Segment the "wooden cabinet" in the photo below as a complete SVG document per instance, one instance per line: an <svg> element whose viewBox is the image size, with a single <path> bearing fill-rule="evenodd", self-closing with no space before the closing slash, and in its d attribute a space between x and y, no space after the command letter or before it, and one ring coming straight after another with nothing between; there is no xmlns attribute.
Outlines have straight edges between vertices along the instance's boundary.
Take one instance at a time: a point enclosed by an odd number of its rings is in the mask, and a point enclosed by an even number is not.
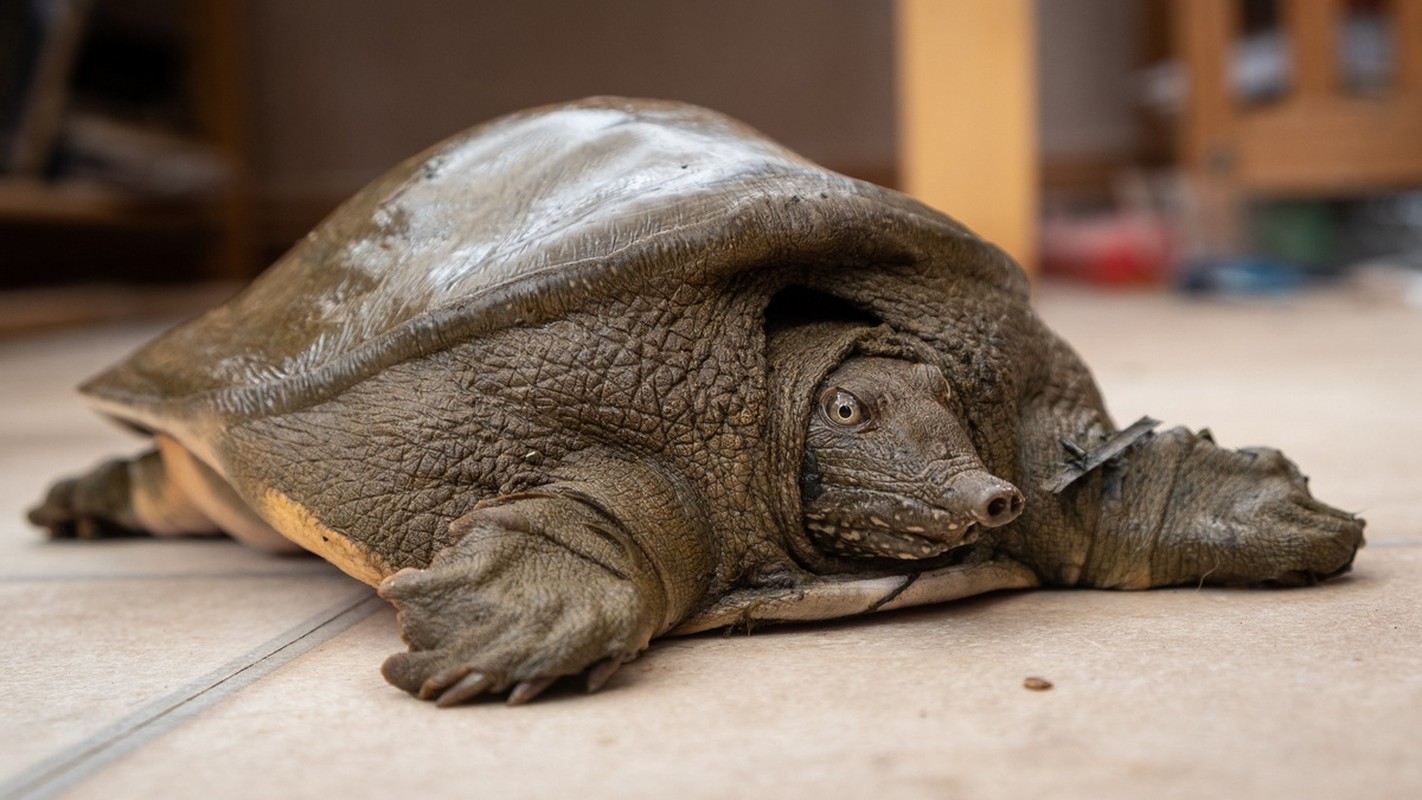
<svg viewBox="0 0 1422 800"><path fill-rule="evenodd" d="M1280 27L1289 59L1289 84L1284 94L1265 103L1246 104L1235 98L1227 72L1233 50L1240 37L1241 3L1236 0L1173 0L1173 18L1177 50L1185 66L1186 96L1178 133L1178 158L1183 167L1196 177L1248 193L1336 195L1422 185L1422 0L1391 0L1380 5L1387 17L1392 57L1391 75L1386 84L1364 92L1352 91L1340 74L1341 25L1347 5L1343 0L1278 0Z"/></svg>

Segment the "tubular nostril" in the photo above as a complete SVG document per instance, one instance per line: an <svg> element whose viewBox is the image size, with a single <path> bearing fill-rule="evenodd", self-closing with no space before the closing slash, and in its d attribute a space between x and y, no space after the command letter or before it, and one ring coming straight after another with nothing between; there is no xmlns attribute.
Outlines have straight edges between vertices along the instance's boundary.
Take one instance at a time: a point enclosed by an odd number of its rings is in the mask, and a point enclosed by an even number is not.
<svg viewBox="0 0 1422 800"><path fill-rule="evenodd" d="M1005 525L1018 517L1022 511L1024 502L1020 493L1010 489L996 492L975 510L974 516L978 519L979 523L986 527L997 527Z"/></svg>
<svg viewBox="0 0 1422 800"><path fill-rule="evenodd" d="M987 528L1003 526L1011 522L1021 514L1024 506L1023 496L1015 486L980 469L970 469L959 473L946 482L943 507L958 515L970 517L980 525Z"/></svg>

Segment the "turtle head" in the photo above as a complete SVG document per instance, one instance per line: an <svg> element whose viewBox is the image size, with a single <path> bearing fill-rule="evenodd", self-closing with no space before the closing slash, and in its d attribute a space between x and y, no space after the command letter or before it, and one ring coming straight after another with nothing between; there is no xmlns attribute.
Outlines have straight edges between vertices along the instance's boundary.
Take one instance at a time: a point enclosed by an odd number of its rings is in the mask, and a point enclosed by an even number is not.
<svg viewBox="0 0 1422 800"><path fill-rule="evenodd" d="M1023 496L1013 485L988 473L950 406L951 388L941 371L934 366L895 358L855 356L842 363L820 383L809 417L801 483L804 524L809 537L819 549L841 556L907 559L929 558L975 540L984 529L1005 525L1022 513Z"/></svg>

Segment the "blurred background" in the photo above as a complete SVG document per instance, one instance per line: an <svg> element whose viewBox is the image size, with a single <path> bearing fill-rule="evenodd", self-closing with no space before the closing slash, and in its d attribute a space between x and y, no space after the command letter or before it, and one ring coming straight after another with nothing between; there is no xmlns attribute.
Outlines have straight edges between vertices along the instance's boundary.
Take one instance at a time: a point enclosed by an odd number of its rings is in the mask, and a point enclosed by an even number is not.
<svg viewBox="0 0 1422 800"><path fill-rule="evenodd" d="M0 291L7 300L0 331L154 312L193 285L229 287L256 274L353 191L397 162L466 127L517 109L599 93L687 100L736 116L830 169L909 191L1007 247L1033 275L1104 287L1153 286L1196 293L1277 294L1320 285L1363 286L1392 302L1422 303L1422 0L720 0L482 1L268 0L3 0L0 4Z"/></svg>

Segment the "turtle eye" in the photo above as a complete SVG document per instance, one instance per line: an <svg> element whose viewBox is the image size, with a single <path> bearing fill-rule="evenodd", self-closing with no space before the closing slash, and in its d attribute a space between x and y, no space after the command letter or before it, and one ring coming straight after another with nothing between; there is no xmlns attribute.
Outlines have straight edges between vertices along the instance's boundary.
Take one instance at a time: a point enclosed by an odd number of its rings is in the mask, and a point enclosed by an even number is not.
<svg viewBox="0 0 1422 800"><path fill-rule="evenodd" d="M854 427L863 424L868 418L868 410L860 400L853 394L842 389L830 389L823 394L821 402L822 410L825 417L833 424L844 427Z"/></svg>

